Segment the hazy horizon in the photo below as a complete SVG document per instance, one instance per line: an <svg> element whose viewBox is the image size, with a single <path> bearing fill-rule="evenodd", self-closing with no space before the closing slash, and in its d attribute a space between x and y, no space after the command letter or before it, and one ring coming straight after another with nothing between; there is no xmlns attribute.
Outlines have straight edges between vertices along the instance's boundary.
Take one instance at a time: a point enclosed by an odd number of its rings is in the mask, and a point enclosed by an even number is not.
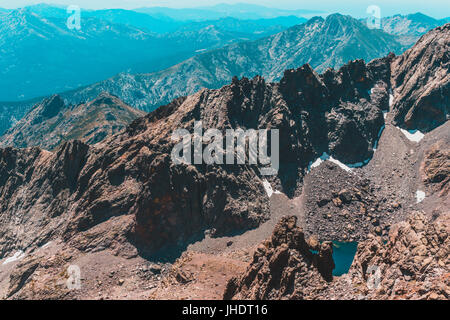
<svg viewBox="0 0 450 320"><path fill-rule="evenodd" d="M419 12L430 16L439 19L450 17L450 6L446 0L430 0L426 2L415 0L402 0L393 2L389 0L351 0L338 2L330 0L326 0L318 2L310 1L286 0L281 0L277 1L277 6L273 6L273 1L265 0L249 0L245 1L239 0L193 0L189 1L181 0L159 0L155 1L143 0L52 0L45 1L38 0L1 0L0 7L8 9L14 9L37 4L43 3L51 5L77 5L85 9L111 9L115 8L132 9L144 7L189 8L202 7L208 7L220 4L247 4L260 5L277 9L294 10L313 10L320 11L324 13L333 13L337 12L351 15L355 17L363 17L367 16L366 10L368 6L373 5L380 7L382 17L389 16L396 14L409 14Z"/></svg>

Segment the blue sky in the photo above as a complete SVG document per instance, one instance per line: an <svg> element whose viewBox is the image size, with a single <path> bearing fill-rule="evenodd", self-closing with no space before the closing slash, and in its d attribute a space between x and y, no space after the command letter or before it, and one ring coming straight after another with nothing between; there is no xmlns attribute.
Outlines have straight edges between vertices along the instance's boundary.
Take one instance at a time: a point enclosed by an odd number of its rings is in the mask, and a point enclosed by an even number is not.
<svg viewBox="0 0 450 320"><path fill-rule="evenodd" d="M387 16L399 13L403 14L421 12L437 18L450 17L450 0L340 0L321 0L317 1L291 0L276 0L276 7L286 9L308 9L319 10L329 12L338 12L355 16L365 16L366 8L370 5L376 5L380 7L382 16ZM128 9L147 6L161 6L178 8L185 7L206 6L221 3L228 3L232 4L241 2L257 4L274 7L274 0L46 0L0 0L0 7L9 8L15 8L43 2L70 5L79 5L80 7L92 9L107 8L124 8Z"/></svg>

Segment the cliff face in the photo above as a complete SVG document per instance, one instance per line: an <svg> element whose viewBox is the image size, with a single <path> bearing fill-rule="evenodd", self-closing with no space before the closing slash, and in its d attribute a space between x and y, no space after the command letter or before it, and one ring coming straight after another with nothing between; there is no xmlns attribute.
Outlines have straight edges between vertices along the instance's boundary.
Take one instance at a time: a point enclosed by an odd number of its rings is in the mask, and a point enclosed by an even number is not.
<svg viewBox="0 0 450 320"><path fill-rule="evenodd" d="M371 237L365 242L359 245L355 259L349 272L349 276L353 284L360 287L363 294L372 299L448 299L450 292L450 265L448 259L450 251L449 233L450 229L450 216L447 211L438 218L428 218L419 213L413 213L408 220L393 226L389 235L389 239L386 244L378 237Z"/></svg>
<svg viewBox="0 0 450 320"><path fill-rule="evenodd" d="M449 119L450 93L450 23L433 30L421 37L414 47L392 61L392 80L395 98L393 106L394 120L397 124L408 129L418 129L422 131L430 131Z"/></svg>
<svg viewBox="0 0 450 320"><path fill-rule="evenodd" d="M297 218L294 216L282 218L275 228L272 237L258 246L254 255L253 260L245 273L241 276L230 280L224 294L224 299L255 300L294 299L311 299L318 298L320 294L327 286L327 282L332 280L332 271L334 267L332 256L333 251L331 242L325 242L318 247L307 243L301 228L297 227ZM318 250L318 253L312 253L312 250Z"/></svg>

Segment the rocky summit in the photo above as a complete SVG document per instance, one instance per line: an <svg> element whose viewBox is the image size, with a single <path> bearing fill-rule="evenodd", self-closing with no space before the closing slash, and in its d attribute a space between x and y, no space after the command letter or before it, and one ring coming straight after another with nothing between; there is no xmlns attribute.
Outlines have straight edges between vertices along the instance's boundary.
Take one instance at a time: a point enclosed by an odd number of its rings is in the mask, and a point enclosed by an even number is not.
<svg viewBox="0 0 450 320"><path fill-rule="evenodd" d="M268 82L261 76L237 79L219 89L203 89L189 96L180 97L148 114L142 116L111 94L103 93L91 102L68 106L60 96L54 96L40 103L2 139L28 148L9 146L0 149L0 297L7 299L268 299L449 299L448 187L450 124L448 120L448 49L449 24L432 30L401 56L393 54L369 62L353 60L337 69L327 69L319 75L310 64L285 70L279 82ZM174 162L172 152L178 141L172 137L175 130L183 129L183 137L188 136L200 121L204 130L212 128L223 134L230 129L279 129L279 168L273 176L262 175L261 166L253 163L235 164ZM337 277L334 272L342 263L338 256L350 241L357 248L346 271ZM74 288L66 284L74 270L81 271L80 286ZM182 145L195 148L195 138ZM206 141L201 141L200 148L207 147Z"/></svg>

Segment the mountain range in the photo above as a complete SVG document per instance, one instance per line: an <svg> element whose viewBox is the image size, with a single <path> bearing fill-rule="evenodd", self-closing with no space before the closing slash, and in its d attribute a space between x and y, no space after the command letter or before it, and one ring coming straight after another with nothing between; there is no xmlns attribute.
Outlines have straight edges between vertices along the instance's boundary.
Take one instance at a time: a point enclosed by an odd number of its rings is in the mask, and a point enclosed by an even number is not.
<svg viewBox="0 0 450 320"><path fill-rule="evenodd" d="M386 32L395 35L399 37L399 41L406 45L413 44L425 33L433 29L446 23L450 22L450 18L440 19L435 19L421 13L414 13L416 14L400 15L395 15L391 17L386 17L381 19L382 29Z"/></svg>
<svg viewBox="0 0 450 320"><path fill-rule="evenodd" d="M135 9L135 11L148 14L157 17L168 17L175 20L192 20L196 21L220 19L226 17L232 17L240 19L260 19L275 18L285 16L309 16L322 13L321 11L307 10L286 10L266 7L264 6L252 4L238 3L240 4L219 4L212 6L206 6L194 8L188 8L178 9L162 7L147 7Z"/></svg>
<svg viewBox="0 0 450 320"><path fill-rule="evenodd" d="M180 97L133 121L123 130L93 144L76 140L64 141L51 152L35 147L21 149L10 147L0 149L0 295L8 299L97 299L150 298L343 299L448 299L447 281L449 270L449 175L450 171L448 106L450 23L427 32L412 48L397 56L392 53L368 62L358 59L319 73L309 64L283 71L279 81L270 82L258 75L251 79L234 77L230 83L218 89L203 89L189 96ZM256 164L174 163L171 156L175 143L171 136L175 129L193 130L196 121L202 121L204 128L214 128L223 133L229 129L279 129L279 171L272 176L263 176ZM97 99L77 109L77 105L65 105L57 95L31 111L21 130L28 135L39 128L30 126L37 119L44 120L39 127L45 129L49 122L68 112L71 119L84 110L109 110L117 104L130 111L116 97L103 93ZM332 272L337 262L333 251L350 242L358 242L354 260L347 274L335 277ZM302 28L309 30L329 30L329 37L348 17L334 15L327 20L315 18ZM64 285L70 265L78 265L83 271L83 290L73 290ZM378 288L368 284L373 264L382 275ZM411 140L403 128L424 130L423 140Z"/></svg>
<svg viewBox="0 0 450 320"><path fill-rule="evenodd" d="M65 29L65 18L67 14L63 8L43 5L35 5L19 11L10 10L0 20L8 22L1 24L3 43L10 43L1 49L6 53L0 61L4 67L0 97L5 101L36 97L22 102L0 102L0 133L4 132L24 116L33 105L42 100L39 96L59 92L68 104L77 104L95 99L103 91L110 92L131 106L146 111L150 111L176 97L193 93L203 87L217 88L227 83L234 76L253 76L261 73L268 81L279 80L284 68L296 67L307 61L320 72L329 67L336 67L349 60L361 57L367 61L384 55L391 51L398 53L408 47L419 34L440 21L421 15L398 16L384 29L393 35L377 30L369 30L363 21L358 22L350 17L332 15L326 19L314 18L308 24L302 25L303 18L285 16L269 19L240 20L229 17L211 21L183 21L177 24L166 16L153 16L126 10L96 10L83 12L87 17L82 20L87 25L79 33ZM405 35L401 25L418 26ZM172 28L170 33L165 30L163 20ZM22 41L10 41L20 34ZM118 72L122 72L109 79L96 83ZM25 72L29 75L24 83L22 76ZM79 73L79 69L91 70L87 73ZM30 47L47 49L30 51ZM87 86L81 86L86 83L95 83ZM161 26L155 29L150 25ZM154 49L164 47L163 51ZM80 89L66 91L76 87Z"/></svg>
<svg viewBox="0 0 450 320"><path fill-rule="evenodd" d="M230 18L201 23L179 23L153 18L147 15L125 10L107 10L82 13L80 30L69 30L65 24L69 14L64 10L59 8L34 6L8 12L0 16L0 41L2 53L0 60L2 75L0 82L0 100L5 101L26 100L32 98L69 90L107 78L121 72L137 73L158 71L173 65L204 51L239 41L252 40L279 32L292 25L302 22L306 19L291 17L268 20L242 21ZM28 78L24 81L22 75L26 73ZM90 72L79 72L79 70L89 70Z"/></svg>
<svg viewBox="0 0 450 320"><path fill-rule="evenodd" d="M92 99L104 90L117 96L129 105L150 112L160 105L170 102L173 98L191 94L203 88L217 88L229 82L232 77L252 77L259 74L269 81L276 81L282 78L285 69L299 66L307 62L318 71L323 71L329 68L337 67L348 61L358 58L368 61L386 55L390 52L401 53L404 47L392 36L380 30L372 30L356 19L338 14L333 14L324 19L316 17L303 24L292 27L275 35L258 40L242 42L230 45L198 55L170 68L158 72L146 74L135 74L123 73L104 81L74 91L63 93L62 97L70 103L76 103Z"/></svg>

